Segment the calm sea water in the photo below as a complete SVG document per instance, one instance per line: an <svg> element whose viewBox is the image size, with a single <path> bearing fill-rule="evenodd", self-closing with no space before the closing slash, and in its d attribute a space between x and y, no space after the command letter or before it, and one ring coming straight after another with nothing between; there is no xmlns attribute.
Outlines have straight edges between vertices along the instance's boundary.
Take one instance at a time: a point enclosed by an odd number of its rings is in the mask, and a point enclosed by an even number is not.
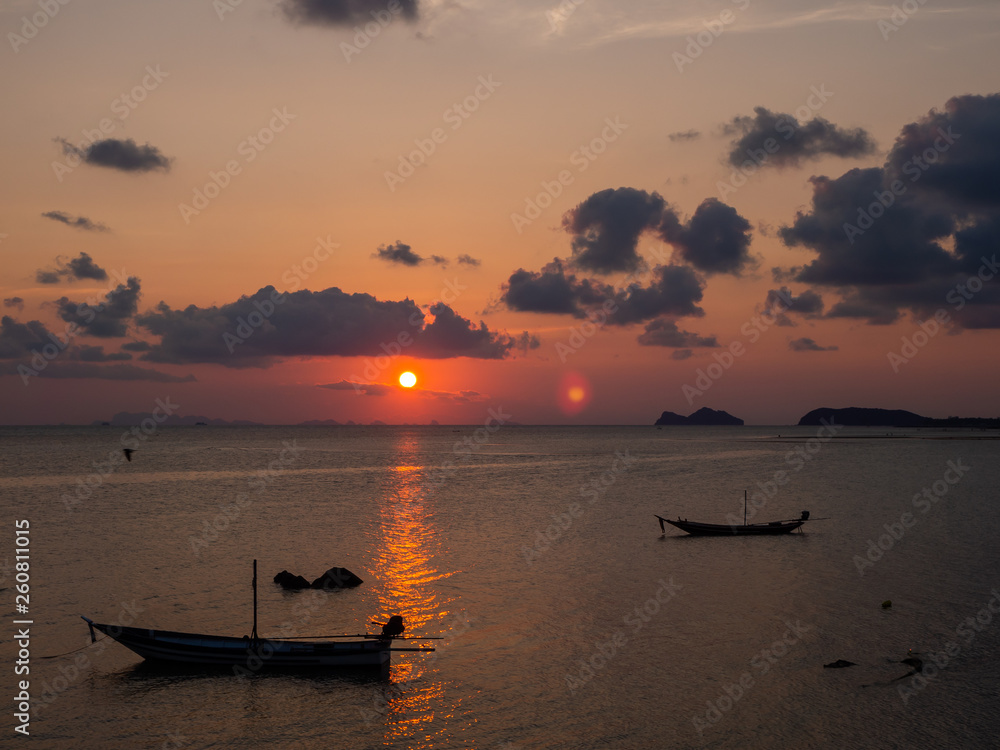
<svg viewBox="0 0 1000 750"><path fill-rule="evenodd" d="M15 519L30 521L32 746L40 748L745 748L996 748L1000 731L1000 512L1000 443L973 432L926 433L844 429L832 441L812 428L543 428L506 426L492 433L468 428L162 428L142 443L132 463L120 463L94 487L77 491L78 483L120 450L123 428L0 428L3 623L0 627L4 724L0 745L14 747L14 579ZM392 614L404 615L409 632L443 637L434 655L396 653L389 678L350 674L263 674L252 677L155 671L110 639L91 645L81 613L101 622L240 636L251 630L251 559L260 561L260 635L355 633ZM813 514L804 534L769 538L691 538L671 528L662 536L654 514L722 523L743 513L743 489L756 493L757 522ZM356 589L324 594L282 592L269 579L283 568L312 579L333 565L349 567L366 581ZM916 683L900 662L912 648L932 668ZM837 658L857 663L848 669L823 669Z"/></svg>

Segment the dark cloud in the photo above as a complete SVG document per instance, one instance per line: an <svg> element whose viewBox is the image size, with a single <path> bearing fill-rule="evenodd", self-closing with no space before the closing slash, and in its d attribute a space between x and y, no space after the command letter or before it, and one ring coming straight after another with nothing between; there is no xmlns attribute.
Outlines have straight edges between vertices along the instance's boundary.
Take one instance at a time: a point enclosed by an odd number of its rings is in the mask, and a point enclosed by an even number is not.
<svg viewBox="0 0 1000 750"><path fill-rule="evenodd" d="M40 269L36 271L36 283L50 285L59 283L61 277L58 271L42 270Z"/></svg>
<svg viewBox="0 0 1000 750"><path fill-rule="evenodd" d="M380 245L376 253L373 253L371 257L376 258L390 262L410 266L415 266L419 265L425 261L423 257L413 252L410 245L398 241L388 245ZM436 258L440 256L433 256Z"/></svg>
<svg viewBox="0 0 1000 750"><path fill-rule="evenodd" d="M511 337L491 332L483 322L477 327L470 321L457 314L445 303L437 303L428 309L435 316L433 321L424 327L411 350L414 356L429 358L467 357L481 359L503 359L515 344Z"/></svg>
<svg viewBox="0 0 1000 750"><path fill-rule="evenodd" d="M615 306L608 318L608 324L622 326L645 321L664 315L679 316L701 316L705 313L697 304L703 297L704 281L688 266L657 266L652 273L653 278L649 285L644 287L637 283L615 293L613 297Z"/></svg>
<svg viewBox="0 0 1000 750"><path fill-rule="evenodd" d="M384 396L390 394L396 390L395 386L387 384L375 383L363 383L345 380L341 380L334 383L317 385L317 387L331 390L354 391L362 395L373 396Z"/></svg>
<svg viewBox="0 0 1000 750"><path fill-rule="evenodd" d="M700 316L705 313L697 304L702 298L704 283L695 271L686 266L657 266L649 272L650 282L645 287L638 280L619 290L592 279L578 279L574 274L567 272L562 261L556 259L539 273L518 269L502 287L501 302L511 309L521 311L572 315L578 318L599 315L610 325L625 326L664 315L685 316Z"/></svg>
<svg viewBox="0 0 1000 750"><path fill-rule="evenodd" d="M110 232L109 228L103 224L91 221L89 218L81 216L74 217L61 211L51 211L40 214L42 217L54 220L72 227L88 231L105 232Z"/></svg>
<svg viewBox="0 0 1000 750"><path fill-rule="evenodd" d="M658 228L666 204L659 194L625 187L615 189L607 189L593 194L565 214L562 221L563 228L572 235L572 263L578 268L604 274L634 270L640 261L636 246L642 232Z"/></svg>
<svg viewBox="0 0 1000 750"><path fill-rule="evenodd" d="M60 362L49 362L44 369L35 371L35 376L43 378L62 379L92 379L159 382L168 383L178 383L197 382L193 374L179 376L130 364L122 364L104 365L87 362L72 361ZM10 362L0 365L0 374L19 374L24 376L17 363ZM24 367L31 367L30 363L24 365Z"/></svg>
<svg viewBox="0 0 1000 750"><path fill-rule="evenodd" d="M804 161L815 160L827 155L842 157L866 156L876 152L876 142L863 128L842 129L820 117L801 123L792 115L776 113L762 107L754 107L755 117L736 117L724 127L724 134L739 136L732 141L728 159L730 164L737 167L745 165L754 169L769 165L780 167L797 166Z"/></svg>
<svg viewBox="0 0 1000 750"><path fill-rule="evenodd" d="M667 209L664 213L659 229L662 238L676 247L686 262L705 273L729 273L738 275L755 264L749 253L749 247L752 236L750 223L733 208L713 198L708 198L699 205L690 221L685 226L671 209Z"/></svg>
<svg viewBox="0 0 1000 750"><path fill-rule="evenodd" d="M794 322L788 317L787 313L795 313L807 318L822 318L824 303L821 295L811 289L807 289L798 296L794 296L788 288L783 286L778 290L769 290L764 305L765 312L776 316L778 326L795 326Z"/></svg>
<svg viewBox="0 0 1000 750"><path fill-rule="evenodd" d="M647 346L659 346L683 349L687 349L691 347L718 347L719 345L715 336L703 337L697 334L680 330L675 321L662 318L649 321L646 325L644 333L640 334L637 340L640 345Z"/></svg>
<svg viewBox="0 0 1000 750"><path fill-rule="evenodd" d="M3 299L3 306L7 308L13 308L19 311L23 310L24 306L24 299L18 296L8 298Z"/></svg>
<svg viewBox="0 0 1000 750"><path fill-rule="evenodd" d="M967 95L954 97L946 103L944 111L932 110L926 117L903 128L889 155L885 166L887 183L897 179L934 202L947 204L956 215L961 216L986 210L993 211L1000 209L1000 145L1000 93L985 96Z"/></svg>
<svg viewBox="0 0 1000 750"><path fill-rule="evenodd" d="M85 252L81 252L78 257L65 262L61 259L57 258L56 262L59 267L54 270L40 269L36 271L36 282L43 284L58 284L61 278L67 278L71 280L79 280L86 279L102 281L109 279L106 271L95 263L91 257Z"/></svg>
<svg viewBox="0 0 1000 750"><path fill-rule="evenodd" d="M127 361L132 359L132 355L126 352L119 352L105 353L103 346L94 346L82 345L84 346L74 347L67 352L67 359L72 361L91 362Z"/></svg>
<svg viewBox="0 0 1000 750"><path fill-rule="evenodd" d="M363 293L348 294L335 287L320 291L279 292L270 286L225 305L202 308L193 305L176 310L161 302L156 309L136 317L136 322L161 339L141 359L157 362L183 363L210 362L232 367L267 366L279 358L314 356L384 356L394 346L410 355L431 358L468 357L486 359L505 357L515 342L508 336L490 330L482 323L477 327L442 303L429 308L434 320L428 323L424 312L412 300L382 301Z"/></svg>
<svg viewBox="0 0 1000 750"><path fill-rule="evenodd" d="M457 259L457 263L467 265L473 267L477 267L481 265L481 260L475 258L468 254L461 254Z"/></svg>
<svg viewBox="0 0 1000 750"><path fill-rule="evenodd" d="M399 387L394 384L378 383L366 383L343 380L334 383L317 385L321 388L340 391L353 391L361 395L378 397L401 392ZM405 391L407 397L417 396L423 398L459 403L468 403L486 400L484 395L476 391L468 390L456 392L428 390L413 386Z"/></svg>
<svg viewBox="0 0 1000 750"><path fill-rule="evenodd" d="M118 139L110 138L91 143L84 148L80 148L63 139L56 139L62 146L64 154L76 156L88 164L105 167L121 171L138 173L156 171L168 172L173 161L149 143L140 146L132 139Z"/></svg>
<svg viewBox="0 0 1000 750"><path fill-rule="evenodd" d="M785 278L837 290L842 299L831 306L825 317L865 320L872 325L896 322L905 309L922 318L944 308L959 328L1000 328L1000 283L995 256L1000 245L1000 183L994 178L1000 168L1000 93L986 96L961 96L950 99L943 111L932 110L926 117L903 127L883 168L853 169L837 178L814 177L811 210L799 213L791 226L781 228L780 236L787 245L804 247L816 253L815 260L785 272Z"/></svg>
<svg viewBox="0 0 1000 750"><path fill-rule="evenodd" d="M145 341L134 341L123 344L121 348L126 351L133 352L146 352L151 350L151 345Z"/></svg>
<svg viewBox="0 0 1000 750"><path fill-rule="evenodd" d="M33 320L23 324L9 316L3 316L0 320L0 359L15 359L31 354L36 350L50 343L54 343L53 336L41 321Z"/></svg>
<svg viewBox="0 0 1000 750"><path fill-rule="evenodd" d="M789 348L793 351L835 351L839 348L836 346L828 346L826 347L818 345L812 338L804 337L789 342Z"/></svg>
<svg viewBox="0 0 1000 750"><path fill-rule="evenodd" d="M682 141L688 141L696 139L700 137L701 133L693 129L671 133L668 136L669 140L673 142Z"/></svg>
<svg viewBox="0 0 1000 750"><path fill-rule="evenodd" d="M564 263L558 259L554 259L539 272L530 272L520 268L514 272L502 286L501 300L509 309L525 312L556 313L569 314L575 317L585 317L587 309L599 305L614 295L613 288L591 279L579 279L565 268Z"/></svg>
<svg viewBox="0 0 1000 750"><path fill-rule="evenodd" d="M638 241L644 232L653 231L677 249L686 262L705 273L730 273L737 275L754 264L749 252L752 226L736 210L714 198L704 200L686 224L658 193L631 188L606 189L593 194L563 217L563 228L572 235L572 264L578 268L604 274L634 270L639 266Z"/></svg>
<svg viewBox="0 0 1000 750"><path fill-rule="evenodd" d="M393 18L397 13L410 22L418 17L418 0L283 0L282 9L286 17L293 22L306 25L335 26L351 27L373 21L386 14Z"/></svg>
<svg viewBox="0 0 1000 750"><path fill-rule="evenodd" d="M540 348L541 342L538 336L530 334L528 331L521 331L523 332L514 339L514 348L520 352L522 356L527 355L528 351Z"/></svg>
<svg viewBox="0 0 1000 750"><path fill-rule="evenodd" d="M138 301L141 295L140 280L135 277L130 277L125 284L120 284L104 296L103 301L92 304L88 302L76 303L64 296L56 302L59 317L66 322L77 324L82 334L104 338L120 337L126 335L128 322L135 316L138 308Z"/></svg>
<svg viewBox="0 0 1000 750"><path fill-rule="evenodd" d="M442 256L436 255L431 255L430 259L434 264L443 266L447 266L449 263L448 259Z"/></svg>
<svg viewBox="0 0 1000 750"><path fill-rule="evenodd" d="M888 209L874 197L887 191L881 168L853 169L836 179L821 176L810 178L813 185L812 212L799 213L791 226L782 227L779 233L786 246L807 246L817 251L818 257L799 271L795 280L805 283L832 286L857 285L910 284L957 270L956 261L939 243L954 230L954 221L947 214L908 198L905 194L894 198ZM874 202L883 210L870 224L862 217ZM855 233L845 227L868 226Z"/></svg>

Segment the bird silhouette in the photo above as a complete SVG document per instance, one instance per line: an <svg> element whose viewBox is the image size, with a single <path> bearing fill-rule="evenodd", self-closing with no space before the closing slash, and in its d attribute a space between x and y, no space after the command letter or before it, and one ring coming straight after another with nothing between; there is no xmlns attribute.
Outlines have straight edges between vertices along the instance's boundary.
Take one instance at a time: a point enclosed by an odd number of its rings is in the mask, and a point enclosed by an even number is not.
<svg viewBox="0 0 1000 750"><path fill-rule="evenodd" d="M132 455L135 451L135 449L123 448L123 452L128 462L132 462Z"/></svg>

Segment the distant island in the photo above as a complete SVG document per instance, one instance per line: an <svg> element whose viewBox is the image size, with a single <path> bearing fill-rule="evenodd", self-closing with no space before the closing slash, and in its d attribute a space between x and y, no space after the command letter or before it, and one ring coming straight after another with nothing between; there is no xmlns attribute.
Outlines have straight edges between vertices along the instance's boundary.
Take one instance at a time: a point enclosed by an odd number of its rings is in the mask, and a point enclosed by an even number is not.
<svg viewBox="0 0 1000 750"><path fill-rule="evenodd" d="M871 408L850 407L841 409L823 408L812 410L800 419L798 426L820 426L824 421L846 426L909 428L1000 428L1000 418L965 418L954 416L943 419L925 417L908 411Z"/></svg>
<svg viewBox="0 0 1000 750"><path fill-rule="evenodd" d="M724 411L718 411L705 407L703 407L687 417L665 410L655 422L655 426L744 426L744 420L735 417Z"/></svg>

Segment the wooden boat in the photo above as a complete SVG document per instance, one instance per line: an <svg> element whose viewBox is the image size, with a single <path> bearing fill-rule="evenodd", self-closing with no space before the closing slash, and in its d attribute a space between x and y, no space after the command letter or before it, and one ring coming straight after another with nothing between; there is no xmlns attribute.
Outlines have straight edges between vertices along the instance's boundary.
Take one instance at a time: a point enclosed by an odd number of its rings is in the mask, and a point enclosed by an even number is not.
<svg viewBox="0 0 1000 750"><path fill-rule="evenodd" d="M404 627L400 616L393 616L383 627L382 633L315 637L320 638L352 639L340 641L306 640L297 638L271 639L257 636L256 559L254 565L254 621L251 635L241 637L209 635L102 624L83 616L90 629L92 641L96 641L95 628L145 659L156 662L191 666L230 667L239 675L267 669L288 669L350 667L372 667L388 670L392 651L435 651L432 647L394 647L395 640L431 640L427 638L401 636Z"/></svg>
<svg viewBox="0 0 1000 750"><path fill-rule="evenodd" d="M778 521L766 523L736 525L726 524L714 524L695 522L680 519L672 520L657 516L660 523L661 531L665 531L664 522L693 535L769 535L789 533L801 527L808 518L808 511L803 511L805 517L796 520Z"/></svg>
<svg viewBox="0 0 1000 750"><path fill-rule="evenodd" d="M661 531L665 533L665 522L692 535L772 535L789 533L801 527L810 517L810 511L802 511L800 519L785 520L751 524L746 523L747 507L747 496L745 490L745 508L743 524L713 524L687 521L679 518L675 521L656 515L659 520Z"/></svg>

